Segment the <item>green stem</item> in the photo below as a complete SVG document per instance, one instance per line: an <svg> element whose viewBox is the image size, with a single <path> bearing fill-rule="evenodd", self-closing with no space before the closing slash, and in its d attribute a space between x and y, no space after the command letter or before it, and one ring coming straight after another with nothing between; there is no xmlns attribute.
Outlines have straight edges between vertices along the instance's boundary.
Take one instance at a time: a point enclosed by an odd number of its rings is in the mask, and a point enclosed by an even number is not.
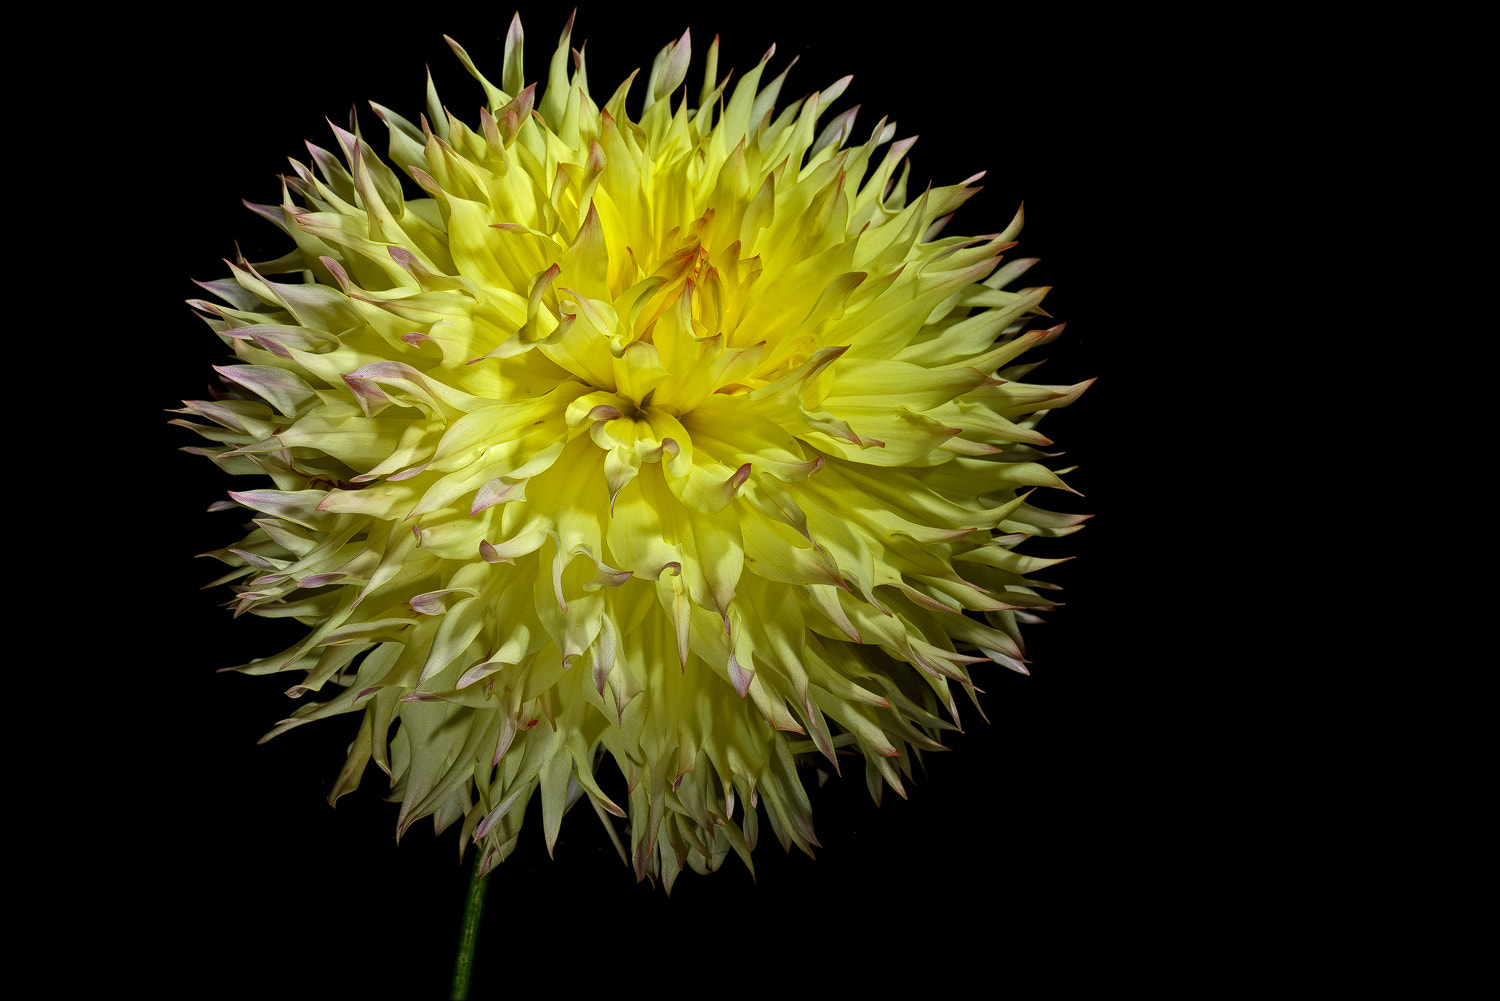
<svg viewBox="0 0 1500 1001"><path fill-rule="evenodd" d="M472 867L458 949L454 969L451 998L455 1001L465 1001L468 997L476 944L485 896L489 881L487 876L481 876L479 870L483 851L476 851L476 856Z"/></svg>

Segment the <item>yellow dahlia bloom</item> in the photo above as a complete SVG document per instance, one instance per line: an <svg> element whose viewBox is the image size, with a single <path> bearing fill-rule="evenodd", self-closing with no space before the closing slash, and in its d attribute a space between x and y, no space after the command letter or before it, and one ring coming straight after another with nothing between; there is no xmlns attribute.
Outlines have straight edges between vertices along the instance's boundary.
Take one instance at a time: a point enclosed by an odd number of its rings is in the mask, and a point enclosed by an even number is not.
<svg viewBox="0 0 1500 1001"><path fill-rule="evenodd" d="M254 531L216 556L230 566L237 611L297 619L311 630L291 648L236 670L302 674L288 695L309 700L273 732L348 712L362 718L331 800L355 789L370 760L389 776L402 830L424 816L478 844L484 871L515 848L527 802L537 793L549 852L567 808L586 797L640 877L712 870L732 851L750 863L760 805L782 845L816 844L798 757L821 754L838 770L861 758L872 795L901 785L911 757L959 722L958 689L973 695L970 667L986 662L1025 671L1019 624L1052 603L1026 575L1049 563L1014 551L1025 537L1068 534L1083 520L1032 506L1031 489L1064 485L1043 463L1037 419L1084 388L1027 384L1021 356L1062 329L1026 329L1047 289L1006 290L1032 261L1000 262L1022 222L980 239L938 235L978 179L908 195L905 141L883 120L858 140L853 110L825 119L848 80L777 109L784 76L765 78L771 53L730 87L711 45L701 87L688 92L689 34L655 56L638 120L626 113L628 80L600 107L565 29L543 86L525 81L520 20L510 24L499 81L490 81L452 44L487 96L474 125L448 114L432 91L417 123L379 105L390 168L355 124L287 177L280 206L251 206L296 240L290 255L205 285L222 303L193 300L239 361L218 369L232 393L186 404L187 423L218 444L201 450L228 471L270 478L223 503L250 511ZM625 845L611 816L630 819Z"/></svg>

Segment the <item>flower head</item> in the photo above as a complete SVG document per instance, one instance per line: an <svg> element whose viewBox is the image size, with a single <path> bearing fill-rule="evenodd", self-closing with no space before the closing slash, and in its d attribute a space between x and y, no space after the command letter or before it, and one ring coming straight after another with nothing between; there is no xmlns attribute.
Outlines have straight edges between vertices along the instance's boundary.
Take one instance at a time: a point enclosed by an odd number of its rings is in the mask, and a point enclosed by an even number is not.
<svg viewBox="0 0 1500 1001"><path fill-rule="evenodd" d="M270 478L223 503L252 513L253 532L215 556L230 566L237 612L295 618L311 629L294 647L236 670L303 674L289 696L317 695L272 732L351 712L362 721L330 800L354 790L371 760L389 776L402 830L426 815L479 844L486 870L515 848L527 802L538 792L549 851L568 806L587 797L640 877L714 868L732 851L750 863L760 805L782 845L816 845L798 756L821 755L837 770L861 758L872 795L901 786L910 758L959 722L958 689L973 695L970 666L986 662L1026 671L1019 625L1052 603L1026 575L1050 563L1015 551L1025 537L1069 534L1084 520L1032 506L1032 489L1064 485L1042 462L1039 415L1074 400L1084 387L1030 385L1019 357L1063 328L1027 329L1048 289L1006 290L1033 262L1001 262L1022 221L984 238L938 236L978 178L908 196L907 140L884 121L856 140L855 109L823 120L849 80L777 109L785 74L766 79L771 52L732 86L718 75L715 38L700 89L685 90L692 41L687 33L655 56L638 120L626 113L629 80L598 106L565 28L543 87L525 80L520 19L510 25L499 82L489 80L450 42L487 97L473 127L448 114L432 91L417 124L380 105L392 170L353 124L288 177L280 206L250 205L296 240L288 256L204 285L221 303L193 300L239 361L218 369L231 392L186 404L187 424L218 444L200 450L228 471ZM627 847L608 816L630 819Z"/></svg>

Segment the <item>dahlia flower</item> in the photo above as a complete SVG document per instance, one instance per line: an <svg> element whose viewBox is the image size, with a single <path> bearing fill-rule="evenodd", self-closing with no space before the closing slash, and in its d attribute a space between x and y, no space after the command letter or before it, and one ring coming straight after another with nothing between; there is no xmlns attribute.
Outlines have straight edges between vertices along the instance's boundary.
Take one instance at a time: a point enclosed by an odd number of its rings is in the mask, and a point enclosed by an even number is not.
<svg viewBox="0 0 1500 1001"><path fill-rule="evenodd" d="M248 511L252 531L214 556L229 566L235 612L293 618L310 629L295 646L233 670L301 675L286 694L305 703L267 735L346 713L360 720L330 802L356 789L370 761L389 777L400 833L424 817L478 845L481 873L513 851L534 794L550 853L568 808L586 799L640 879L715 869L731 852L750 864L761 812L783 847L817 844L798 760L820 755L836 772L861 761L871 794L902 789L914 757L960 723L959 691L972 698L977 664L1027 671L1020 626L1054 603L1028 575L1051 563L1016 552L1024 538L1070 534L1084 519L1033 506L1034 487L1067 488L1046 464L1039 416L1075 400L1084 387L1028 384L1022 354L1059 336L1061 325L1031 329L1047 288L1008 289L1034 261L1001 259L1021 227L1021 213L1000 233L973 238L938 235L979 179L909 192L906 140L886 120L859 134L854 109L827 117L849 79L777 109L786 73L767 75L774 49L735 82L719 75L716 38L699 86L688 89L689 33L655 55L635 119L625 109L634 74L600 106L566 27L542 85L526 80L520 19L510 24L498 81L485 77L456 42L450 45L486 95L475 123L450 115L431 87L417 122L377 104L389 166L355 120L286 177L280 205L249 205L296 241L287 256L259 265L240 260L193 305L234 353L220 398L185 403L183 423L215 443L197 450L229 472L262 478L215 507Z"/></svg>

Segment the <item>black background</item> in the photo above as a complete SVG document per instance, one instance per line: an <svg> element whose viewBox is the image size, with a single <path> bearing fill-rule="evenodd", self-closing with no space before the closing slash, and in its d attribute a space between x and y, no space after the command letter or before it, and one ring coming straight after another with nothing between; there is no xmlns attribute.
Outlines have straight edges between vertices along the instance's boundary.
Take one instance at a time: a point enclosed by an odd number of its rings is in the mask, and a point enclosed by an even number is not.
<svg viewBox="0 0 1500 1001"><path fill-rule="evenodd" d="M691 25L696 87L708 41L721 34L720 71L749 69L775 41L774 73L798 56L782 97L793 99L853 73L838 110L860 103L859 138L884 114L915 134L912 183L950 184L985 169L984 191L963 207L947 232L997 232L1024 200L1028 221L1015 254L1042 258L1024 282L1055 286L1046 308L1070 325L1035 378L1056 384L1100 378L1081 402L1045 421L1085 499L1058 494L1051 506L1096 514L1086 530L1062 541L1037 540L1030 552L1079 557L1050 573L1068 603L1027 634L1033 676L976 668L988 725L971 709L949 755L929 755L905 802L892 794L876 810L857 770L813 792L818 858L784 854L767 831L756 854L756 879L735 860L708 878L686 872L671 894L633 879L586 808L570 814L552 860L534 820L495 877L481 938L475 995L657 983L681 991L842 979L864 983L920 973L937 990L972 963L988 991L1021 974L1065 981L1157 955L1162 900L1180 892L1200 835L1189 803L1198 790L1162 763L1186 724L1153 694L1171 639L1162 623L1164 527L1140 497L1156 485L1148 425L1161 415L1163 258L1193 250L1160 226L1199 195L1180 182L1201 155L1182 134L1176 61L1137 12L1085 18L1069 9L927 6L874 10L754 5L582 4L572 43L585 41L596 100ZM104 465L127 488L121 514L137 529L135 570L118 581L105 614L117 652L138 682L110 687L93 767L108 770L108 830L84 829L88 876L107 888L88 938L116 941L118 974L178 991L444 997L467 876L455 830L435 839L426 823L394 842L396 807L383 801L375 772L334 810L324 801L358 716L324 722L255 744L288 709L287 678L215 673L285 645L284 623L231 619L221 591L199 591L220 565L193 556L238 539L236 515L204 513L232 484L205 460L177 450L200 440L165 423L182 398L203 398L223 348L182 303L240 247L251 260L279 256L288 241L238 201L277 202L288 155L306 160L303 139L333 146L324 116L342 125L356 103L368 135L382 134L366 99L417 118L429 64L447 106L472 121L483 97L441 38L452 34L496 80L511 8L433 5L306 7L259 15L209 10L156 26L123 18L120 42L99 45L109 84L91 97L116 133L117 189L98 225L135 236L113 246L130 288L111 333L139 366ZM528 79L542 78L568 7L533 4L525 9Z"/></svg>

